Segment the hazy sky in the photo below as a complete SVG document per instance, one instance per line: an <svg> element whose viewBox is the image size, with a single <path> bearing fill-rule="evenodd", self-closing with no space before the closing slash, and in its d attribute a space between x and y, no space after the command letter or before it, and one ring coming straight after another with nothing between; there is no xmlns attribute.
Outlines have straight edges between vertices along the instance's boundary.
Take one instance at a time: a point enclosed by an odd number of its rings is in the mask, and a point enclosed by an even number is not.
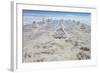
<svg viewBox="0 0 100 73"><path fill-rule="evenodd" d="M33 20L39 20L39 16L40 17L44 17L42 16L48 17L59 18L63 18L67 20L69 19L79 21L86 24L90 25L91 23L91 13L75 12L68 12L54 11L47 11L33 10L23 10L23 21L24 23L28 23L28 24L32 23ZM34 17L38 17L38 18L34 18Z"/></svg>

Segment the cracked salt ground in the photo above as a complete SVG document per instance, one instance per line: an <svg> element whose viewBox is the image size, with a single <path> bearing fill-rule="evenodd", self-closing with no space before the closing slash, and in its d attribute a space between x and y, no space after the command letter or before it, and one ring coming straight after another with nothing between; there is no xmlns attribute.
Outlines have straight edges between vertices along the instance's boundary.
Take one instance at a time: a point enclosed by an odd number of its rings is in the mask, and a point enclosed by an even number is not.
<svg viewBox="0 0 100 73"><path fill-rule="evenodd" d="M77 60L86 60L91 58L91 47L90 42L91 42L90 38L91 34L90 30L90 26L85 24L82 24L78 22L74 21L74 22L72 21L71 23L73 22L74 24L67 25L69 26L65 27L62 25L58 27L60 28L57 28L51 27L45 30L45 27L32 27L32 29L28 31L24 31L24 38L23 42L24 40L23 53L23 62L37 62L54 61ZM43 28L42 31L39 29ZM24 26L25 28L27 27L25 26ZM47 26L49 26L48 24Z"/></svg>

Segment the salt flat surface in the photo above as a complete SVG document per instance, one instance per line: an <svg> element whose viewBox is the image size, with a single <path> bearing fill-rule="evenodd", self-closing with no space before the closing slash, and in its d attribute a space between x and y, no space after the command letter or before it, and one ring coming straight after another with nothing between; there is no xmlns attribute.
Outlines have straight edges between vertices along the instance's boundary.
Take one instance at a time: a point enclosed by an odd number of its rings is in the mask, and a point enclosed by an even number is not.
<svg viewBox="0 0 100 73"><path fill-rule="evenodd" d="M24 25L23 28L23 50L22 54L23 52L22 59L23 57L22 61L26 63L29 62L37 62L54 61L59 61L76 60L86 60L91 58L91 26L89 25L87 25L78 21L71 20L67 20L67 23L61 23L57 25L52 26L52 22L51 24L49 23L45 23L45 25L39 25L35 23L28 25Z"/></svg>

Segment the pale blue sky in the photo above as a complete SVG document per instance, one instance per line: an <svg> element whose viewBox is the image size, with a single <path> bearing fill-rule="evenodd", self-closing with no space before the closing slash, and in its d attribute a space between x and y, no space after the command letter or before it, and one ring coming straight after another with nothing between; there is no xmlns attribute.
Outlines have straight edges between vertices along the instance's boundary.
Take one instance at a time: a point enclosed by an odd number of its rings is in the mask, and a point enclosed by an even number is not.
<svg viewBox="0 0 100 73"><path fill-rule="evenodd" d="M26 15L30 16L34 15L45 16L66 16L70 15L77 16L90 16L92 14L88 13L76 12L67 12L55 11L46 11L34 10L23 10L23 15L28 16Z"/></svg>

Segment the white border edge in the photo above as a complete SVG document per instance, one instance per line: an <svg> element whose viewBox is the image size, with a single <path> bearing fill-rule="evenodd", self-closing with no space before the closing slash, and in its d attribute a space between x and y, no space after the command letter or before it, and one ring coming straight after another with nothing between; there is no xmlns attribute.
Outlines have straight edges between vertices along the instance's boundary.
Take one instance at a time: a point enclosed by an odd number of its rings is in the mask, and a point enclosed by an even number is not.
<svg viewBox="0 0 100 73"><path fill-rule="evenodd" d="M17 30L16 25L16 2L12 1L11 2L11 65L10 69L11 71L15 71L17 68L17 52L16 51L17 47L16 42L17 39L16 36L17 38L16 33L17 35L16 28Z"/></svg>

